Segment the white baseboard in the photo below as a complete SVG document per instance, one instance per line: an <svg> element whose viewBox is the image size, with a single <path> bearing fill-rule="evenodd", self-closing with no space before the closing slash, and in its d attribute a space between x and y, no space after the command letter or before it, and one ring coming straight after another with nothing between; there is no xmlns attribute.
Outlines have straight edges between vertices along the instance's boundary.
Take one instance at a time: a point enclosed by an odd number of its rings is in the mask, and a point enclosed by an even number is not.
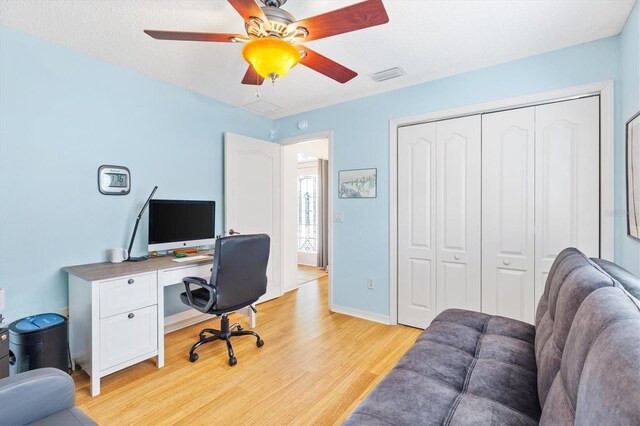
<svg viewBox="0 0 640 426"><path fill-rule="evenodd" d="M343 314L367 320L384 324L388 325L391 324L389 316L371 312L348 307L341 306L333 304L328 308L333 312Z"/></svg>
<svg viewBox="0 0 640 426"><path fill-rule="evenodd" d="M165 317L165 322L164 333L166 334L192 325L201 322L208 320L212 320L214 316L207 314L205 314L193 309L190 309L185 311Z"/></svg>

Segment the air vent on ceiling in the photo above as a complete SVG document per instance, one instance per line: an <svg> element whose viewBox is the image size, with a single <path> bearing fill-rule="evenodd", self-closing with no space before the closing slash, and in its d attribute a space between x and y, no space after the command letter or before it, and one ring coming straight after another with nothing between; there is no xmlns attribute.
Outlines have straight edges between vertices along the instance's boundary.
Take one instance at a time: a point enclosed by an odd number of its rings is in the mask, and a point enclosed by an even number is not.
<svg viewBox="0 0 640 426"><path fill-rule="evenodd" d="M399 67L392 68L371 74L370 76L375 82L380 82L388 80L399 77L406 73Z"/></svg>
<svg viewBox="0 0 640 426"><path fill-rule="evenodd" d="M282 108L277 105L267 101L263 99L260 99L253 102L243 105L247 108L256 112L261 113L267 113L275 111Z"/></svg>

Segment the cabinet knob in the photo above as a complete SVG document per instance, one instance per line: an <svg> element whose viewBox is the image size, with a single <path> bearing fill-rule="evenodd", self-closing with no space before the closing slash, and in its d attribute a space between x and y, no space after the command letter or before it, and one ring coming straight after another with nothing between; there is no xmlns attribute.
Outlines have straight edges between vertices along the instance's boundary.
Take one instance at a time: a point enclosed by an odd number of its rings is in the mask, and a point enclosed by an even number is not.
<svg viewBox="0 0 640 426"><path fill-rule="evenodd" d="M129 279L128 282L128 284L133 284L135 282L134 279Z"/></svg>
<svg viewBox="0 0 640 426"><path fill-rule="evenodd" d="M460 260L461 256L459 254L455 254L457 255L454 255L454 259L456 260Z"/></svg>
<svg viewBox="0 0 640 426"><path fill-rule="evenodd" d="M511 260L505 259L503 261L504 266L505 265L510 265L511 262L509 261Z"/></svg>
<svg viewBox="0 0 640 426"><path fill-rule="evenodd" d="M129 313L128 316L129 320L130 319L134 318L135 315L133 313Z"/></svg>

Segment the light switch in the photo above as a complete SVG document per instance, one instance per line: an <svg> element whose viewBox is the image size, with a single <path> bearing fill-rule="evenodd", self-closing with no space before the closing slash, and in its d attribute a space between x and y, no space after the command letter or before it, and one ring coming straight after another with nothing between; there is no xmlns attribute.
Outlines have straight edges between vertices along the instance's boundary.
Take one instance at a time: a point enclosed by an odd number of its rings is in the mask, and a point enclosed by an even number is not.
<svg viewBox="0 0 640 426"><path fill-rule="evenodd" d="M334 214L334 222L340 223L344 222L344 213L341 211L335 211Z"/></svg>

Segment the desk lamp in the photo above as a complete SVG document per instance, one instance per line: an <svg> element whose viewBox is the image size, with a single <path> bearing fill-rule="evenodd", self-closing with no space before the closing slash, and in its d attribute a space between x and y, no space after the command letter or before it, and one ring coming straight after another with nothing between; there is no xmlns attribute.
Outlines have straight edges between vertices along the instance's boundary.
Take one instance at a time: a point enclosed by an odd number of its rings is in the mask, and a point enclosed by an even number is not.
<svg viewBox="0 0 640 426"><path fill-rule="evenodd" d="M128 261L136 262L141 261L147 260L147 256L135 257L131 256L132 251L131 251L140 220L150 201L153 196L158 188L158 186L155 186L147 200L142 209L137 217L132 235L128 249L129 256L127 260Z"/></svg>

